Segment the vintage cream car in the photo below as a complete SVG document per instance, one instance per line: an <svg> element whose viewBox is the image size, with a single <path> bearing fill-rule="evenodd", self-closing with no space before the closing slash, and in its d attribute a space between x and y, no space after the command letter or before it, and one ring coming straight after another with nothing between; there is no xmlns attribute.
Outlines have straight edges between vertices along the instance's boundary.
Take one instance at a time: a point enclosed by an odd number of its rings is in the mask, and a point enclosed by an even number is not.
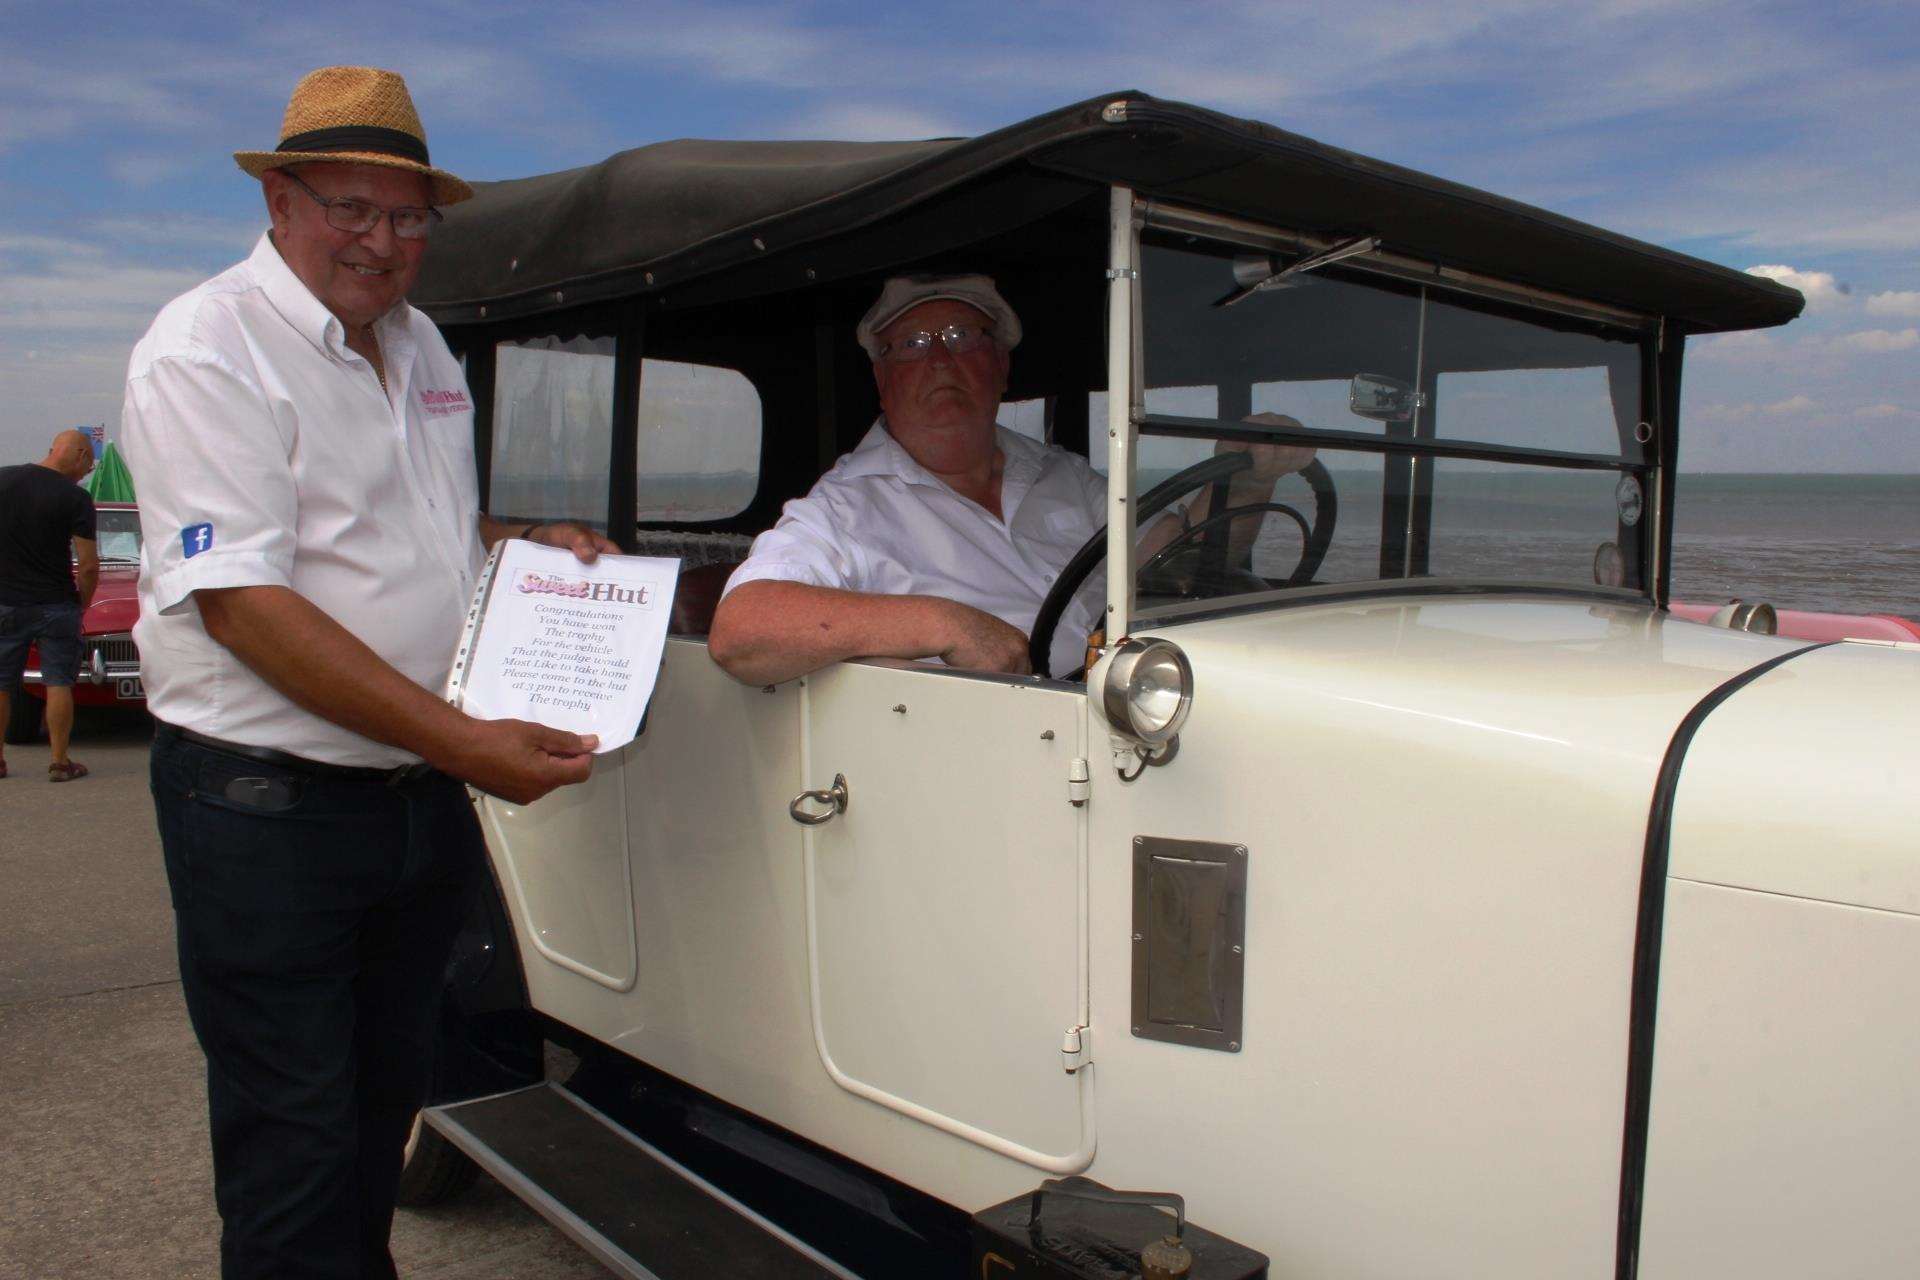
<svg viewBox="0 0 1920 1280"><path fill-rule="evenodd" d="M1879 1277L1920 1270L1920 645L1814 643L1678 620L1666 610L1682 364L1689 337L1788 322L1803 306L1794 291L1494 196L1205 110L1123 92L973 139L888 144L677 141L567 172L489 185L449 215L418 296L466 360L489 509L499 516L589 519L633 549L685 556L673 636L643 733L583 784L526 807L479 799L496 874L453 963L439 1087L407 1172L416 1201L445 1194L474 1157L624 1275L1113 1276L1175 1273L1140 1252L1174 1222L1161 1208L1100 1200L1095 1185L1184 1196L1193 1277ZM1109 527L1054 585L1033 648L1074 608L1105 623L1090 669L1016 679L903 661L852 661L776 687L743 687L710 661L703 635L727 567L874 419L875 389L852 328L886 275L910 268L989 271L1025 320L1003 424L1086 454L1110 478ZM1210 520L1143 566L1134 532L1162 506L1232 470L1222 439L1313 445L1318 464L1236 519L1265 521L1247 556Z"/></svg>

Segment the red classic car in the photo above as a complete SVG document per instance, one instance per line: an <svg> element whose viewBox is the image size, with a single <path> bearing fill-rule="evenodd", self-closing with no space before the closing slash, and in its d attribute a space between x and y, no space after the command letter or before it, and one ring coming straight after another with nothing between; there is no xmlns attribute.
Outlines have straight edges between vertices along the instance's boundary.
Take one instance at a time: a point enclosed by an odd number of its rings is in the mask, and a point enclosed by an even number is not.
<svg viewBox="0 0 1920 1280"><path fill-rule="evenodd" d="M81 669L74 687L78 706L117 706L145 710L145 692L140 676L139 656L130 635L139 610L137 595L141 539L137 506L133 503L97 503L100 577L96 593L82 620L83 640ZM24 678L24 696L11 699L5 737L7 742L28 742L41 733L44 698L37 647L29 651Z"/></svg>

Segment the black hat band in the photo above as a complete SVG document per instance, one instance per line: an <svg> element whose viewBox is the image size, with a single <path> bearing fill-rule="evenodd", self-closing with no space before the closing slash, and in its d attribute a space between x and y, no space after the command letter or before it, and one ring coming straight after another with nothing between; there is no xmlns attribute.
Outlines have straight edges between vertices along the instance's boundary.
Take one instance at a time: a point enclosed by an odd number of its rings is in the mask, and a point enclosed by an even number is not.
<svg viewBox="0 0 1920 1280"><path fill-rule="evenodd" d="M420 139L403 131L373 126L342 126L298 133L281 140L276 150L280 152L309 152L354 151L393 155L424 165L430 165L426 144Z"/></svg>

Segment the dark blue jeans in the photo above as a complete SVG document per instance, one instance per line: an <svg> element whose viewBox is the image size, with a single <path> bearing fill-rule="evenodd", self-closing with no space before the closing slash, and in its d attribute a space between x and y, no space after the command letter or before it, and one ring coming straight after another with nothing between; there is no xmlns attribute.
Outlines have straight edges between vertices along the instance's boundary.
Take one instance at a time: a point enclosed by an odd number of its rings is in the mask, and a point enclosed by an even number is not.
<svg viewBox="0 0 1920 1280"><path fill-rule="evenodd" d="M313 777L186 741L162 725L155 734L150 776L177 923L179 961L187 1010L207 1059L210 1127L224 1279L387 1280L395 1275L388 1242L404 1142L430 1084L434 1023L447 957L486 853L465 787L440 773L402 784Z"/></svg>
<svg viewBox="0 0 1920 1280"><path fill-rule="evenodd" d="M43 604L0 604L0 692L18 692L29 647L38 640L42 683L49 686L72 686L80 666L82 613L77 602Z"/></svg>

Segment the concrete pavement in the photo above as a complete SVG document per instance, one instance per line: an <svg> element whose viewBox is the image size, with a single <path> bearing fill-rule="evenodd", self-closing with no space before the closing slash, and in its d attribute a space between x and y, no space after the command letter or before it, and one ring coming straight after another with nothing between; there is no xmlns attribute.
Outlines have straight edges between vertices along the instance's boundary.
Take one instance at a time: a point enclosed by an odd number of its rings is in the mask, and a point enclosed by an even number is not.
<svg viewBox="0 0 1920 1280"><path fill-rule="evenodd" d="M94 772L76 783L47 784L45 743L6 746L11 775L0 784L0 1097L4 1098L0 1169L7 1212L0 1214L0 1275L46 1280L112 1277L139 1280L214 1280L219 1222L213 1206L204 1103L204 1065L184 1012L173 954L172 918L146 781L146 723L141 719L82 710L72 753ZM488 1178L465 1197L443 1209L399 1212L392 1241L400 1273L411 1280L605 1280L604 1270Z"/></svg>

